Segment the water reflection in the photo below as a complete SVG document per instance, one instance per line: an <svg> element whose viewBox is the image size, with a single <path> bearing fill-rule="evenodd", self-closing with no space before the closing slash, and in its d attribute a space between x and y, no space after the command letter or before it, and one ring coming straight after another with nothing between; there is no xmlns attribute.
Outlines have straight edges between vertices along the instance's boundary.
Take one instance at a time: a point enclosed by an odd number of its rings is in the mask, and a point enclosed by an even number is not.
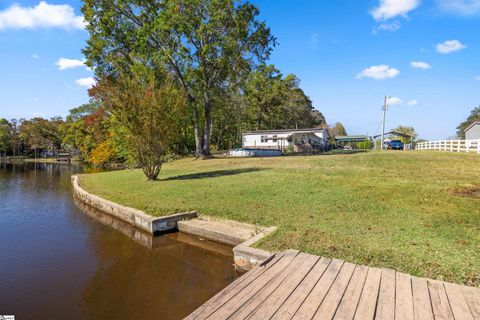
<svg viewBox="0 0 480 320"><path fill-rule="evenodd" d="M0 164L0 314L14 314L21 319L180 319L230 283L237 276L232 265L231 248L175 233L159 237L152 237L120 221L74 201L70 186L70 175L83 170L80 166L42 163L38 164Z"/></svg>

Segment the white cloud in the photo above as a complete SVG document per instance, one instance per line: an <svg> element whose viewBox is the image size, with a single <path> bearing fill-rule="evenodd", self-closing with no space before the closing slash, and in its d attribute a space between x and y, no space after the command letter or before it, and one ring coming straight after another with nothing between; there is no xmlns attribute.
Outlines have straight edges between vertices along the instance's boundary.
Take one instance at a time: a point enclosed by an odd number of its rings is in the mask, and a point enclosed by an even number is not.
<svg viewBox="0 0 480 320"><path fill-rule="evenodd" d="M401 23L397 20L396 20L392 22L385 22L380 24L373 29L373 33L377 35L378 31L388 31L393 32L399 30L401 27Z"/></svg>
<svg viewBox="0 0 480 320"><path fill-rule="evenodd" d="M57 65L58 69L59 70L63 70L81 67L84 67L85 65L84 61L82 60L74 59L60 58L55 64Z"/></svg>
<svg viewBox="0 0 480 320"><path fill-rule="evenodd" d="M401 25L401 23L397 20L396 20L391 23L384 23L380 24L377 28L378 30L387 31L396 31L400 29Z"/></svg>
<svg viewBox="0 0 480 320"><path fill-rule="evenodd" d="M444 11L462 15L472 15L480 13L480 0L437 0L438 7Z"/></svg>
<svg viewBox="0 0 480 320"><path fill-rule="evenodd" d="M379 21L383 21L400 16L406 17L409 12L417 8L420 4L420 0L380 0L379 6L375 8L371 11L371 14L375 20Z"/></svg>
<svg viewBox="0 0 480 320"><path fill-rule="evenodd" d="M37 54L33 54L29 56L33 59L39 59L40 58Z"/></svg>
<svg viewBox="0 0 480 320"><path fill-rule="evenodd" d="M84 86L89 88L96 84L96 82L94 78L92 77L88 77L86 78L81 78L76 80L75 83L80 86Z"/></svg>
<svg viewBox="0 0 480 320"><path fill-rule="evenodd" d="M415 106L418 105L418 101L415 99L409 101L408 100L407 105L411 106Z"/></svg>
<svg viewBox="0 0 480 320"><path fill-rule="evenodd" d="M411 64L412 67L416 69L420 69L424 70L432 68L431 65L425 62L419 61L412 61Z"/></svg>
<svg viewBox="0 0 480 320"><path fill-rule="evenodd" d="M42 0L38 5L31 7L23 7L17 4L13 4L13 5L0 12L0 30L11 29L26 29L49 28L74 29L85 29L85 24L83 16L76 16L72 6L66 4L60 5L49 4Z"/></svg>
<svg viewBox="0 0 480 320"><path fill-rule="evenodd" d="M467 45L462 44L460 41L456 40L447 40L442 43L437 44L436 48L437 52L441 53L442 54L447 54L465 49Z"/></svg>
<svg viewBox="0 0 480 320"><path fill-rule="evenodd" d="M397 97L391 97L387 99L387 104L390 105L398 105L403 103L402 99L401 99Z"/></svg>
<svg viewBox="0 0 480 320"><path fill-rule="evenodd" d="M400 73L400 71L394 68L392 68L387 65L378 65L376 66L372 66L363 70L359 73L356 76L357 79L361 79L366 77L381 80L397 77Z"/></svg>

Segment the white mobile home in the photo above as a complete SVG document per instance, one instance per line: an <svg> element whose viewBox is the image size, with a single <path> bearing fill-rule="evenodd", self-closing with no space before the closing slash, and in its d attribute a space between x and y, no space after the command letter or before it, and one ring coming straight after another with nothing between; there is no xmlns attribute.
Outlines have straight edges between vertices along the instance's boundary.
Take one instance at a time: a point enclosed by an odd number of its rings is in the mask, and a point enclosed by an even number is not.
<svg viewBox="0 0 480 320"><path fill-rule="evenodd" d="M327 148L329 137L328 130L320 128L314 128L310 129L299 129L277 130L262 130L245 132L242 136L242 148L265 149L290 150L297 152L311 151L314 150L323 151Z"/></svg>

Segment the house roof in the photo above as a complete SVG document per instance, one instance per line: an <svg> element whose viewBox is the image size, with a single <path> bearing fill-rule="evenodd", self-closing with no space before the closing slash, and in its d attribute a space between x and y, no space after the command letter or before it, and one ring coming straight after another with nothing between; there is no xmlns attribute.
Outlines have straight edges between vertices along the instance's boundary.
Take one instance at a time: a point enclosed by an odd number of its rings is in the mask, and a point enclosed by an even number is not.
<svg viewBox="0 0 480 320"><path fill-rule="evenodd" d="M415 136L410 134L394 130L390 130L392 131L385 132L384 135L393 135L402 137L407 138L412 138ZM382 136L379 134L372 137L375 139Z"/></svg>
<svg viewBox="0 0 480 320"><path fill-rule="evenodd" d="M242 134L259 134L266 133L264 134L273 133L292 133L321 132L325 130L326 129L318 128L307 128L303 129L286 129L266 130L246 131Z"/></svg>
<svg viewBox="0 0 480 320"><path fill-rule="evenodd" d="M335 141L361 141L368 140L369 138L368 136L364 135L348 135L346 136L337 136L335 137Z"/></svg>
<svg viewBox="0 0 480 320"><path fill-rule="evenodd" d="M478 124L479 125L480 125L480 121L475 121L467 127L464 131L465 132L472 128L474 126Z"/></svg>

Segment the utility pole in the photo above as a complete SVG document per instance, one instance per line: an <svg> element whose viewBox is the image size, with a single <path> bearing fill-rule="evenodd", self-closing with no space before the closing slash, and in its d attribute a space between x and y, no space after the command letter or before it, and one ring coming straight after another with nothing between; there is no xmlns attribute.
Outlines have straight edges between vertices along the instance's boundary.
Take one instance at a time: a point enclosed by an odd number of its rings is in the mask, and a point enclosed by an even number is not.
<svg viewBox="0 0 480 320"><path fill-rule="evenodd" d="M386 111L388 110L388 106L387 101L390 97L385 96L384 99L384 103L382 107L382 127L381 144L380 149L383 150L384 148L384 144L385 126L385 119Z"/></svg>

